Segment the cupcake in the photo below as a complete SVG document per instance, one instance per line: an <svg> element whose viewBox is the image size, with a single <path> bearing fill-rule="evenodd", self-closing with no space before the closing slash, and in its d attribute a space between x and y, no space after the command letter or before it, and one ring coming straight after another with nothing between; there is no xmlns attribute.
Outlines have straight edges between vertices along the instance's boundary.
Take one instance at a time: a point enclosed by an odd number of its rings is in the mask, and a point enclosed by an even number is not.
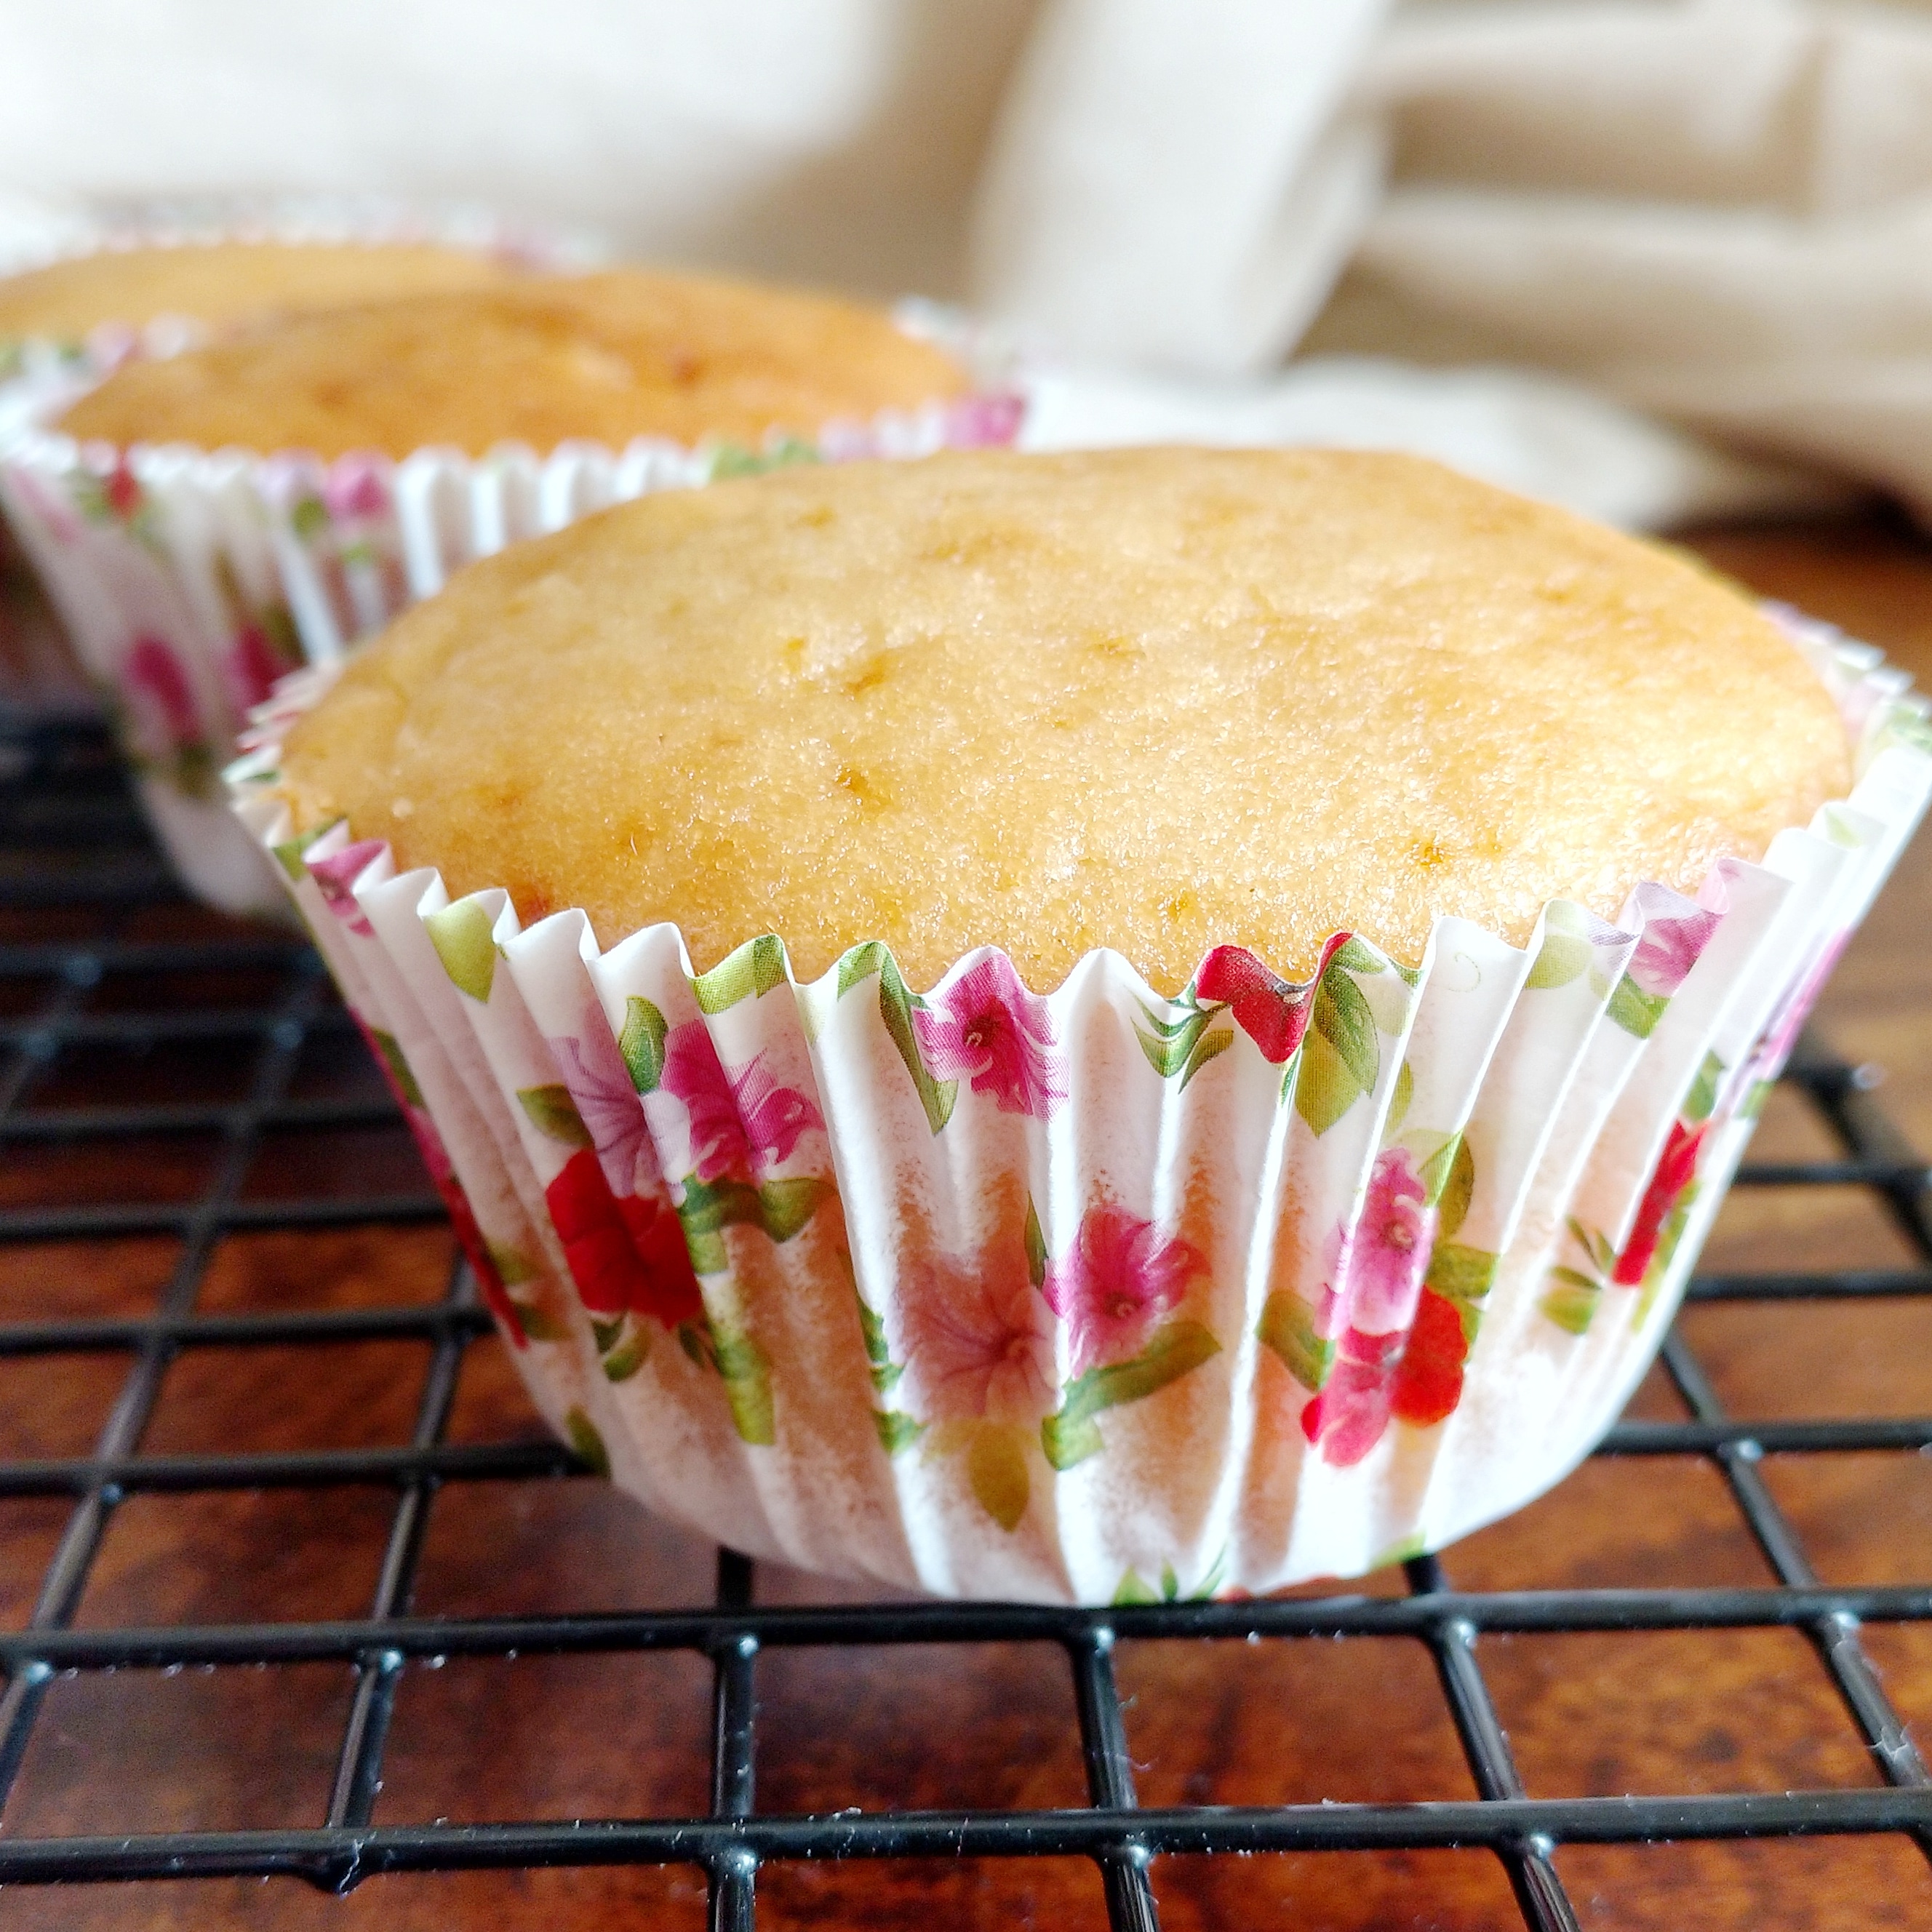
<svg viewBox="0 0 1932 1932"><path fill-rule="evenodd" d="M1540 1492L1588 1451L1652 1356L1763 1094L1822 976L1923 808L1932 777L1923 718L1871 652L1760 609L1672 556L1411 459L1364 454L1160 450L1049 458L989 453L781 474L627 506L470 568L339 674L291 681L232 781L395 1084L532 1393L556 1427L653 1508L754 1554L943 1594L1090 1602L1278 1586L1442 1546Z"/></svg>
<svg viewBox="0 0 1932 1932"><path fill-rule="evenodd" d="M102 249L59 260L0 279L0 343L46 342L78 346L105 325L136 331L164 319L189 324L198 334L215 338L269 319L416 294L478 287L504 280L517 271L515 263L498 255L426 242L349 242L227 239Z"/></svg>
<svg viewBox="0 0 1932 1932"><path fill-rule="evenodd" d="M112 364L146 334L160 333L200 340L283 315L416 292L481 286L505 279L517 268L510 255L421 241L154 240L65 257L0 279L0 386L30 373L61 376L91 356ZM16 705L70 708L86 700L86 681L3 520L0 522L0 694ZM30 400L24 395L11 405L0 399L0 418Z"/></svg>
<svg viewBox="0 0 1932 1932"><path fill-rule="evenodd" d="M464 561L621 498L783 463L1010 440L1018 423L1012 399L975 393L968 361L871 309L815 295L632 269L576 276L528 276L277 318L183 354L130 358L84 395L61 397L0 458L0 490L80 640L92 670L113 688L157 826L190 884L231 909L280 902L252 850L206 802L245 710L293 663L330 661Z"/></svg>

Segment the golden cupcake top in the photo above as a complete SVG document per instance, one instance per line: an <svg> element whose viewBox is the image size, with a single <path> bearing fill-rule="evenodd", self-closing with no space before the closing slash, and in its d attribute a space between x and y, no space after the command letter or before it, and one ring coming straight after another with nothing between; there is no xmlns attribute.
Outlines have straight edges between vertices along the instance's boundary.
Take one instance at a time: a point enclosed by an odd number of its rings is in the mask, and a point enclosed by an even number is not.
<svg viewBox="0 0 1932 1932"><path fill-rule="evenodd" d="M273 451L302 448L328 457L370 450L400 458L424 445L452 446L476 456L508 440L547 452L569 438L590 438L616 447L643 436L692 445L715 440L754 444L774 430L809 435L830 422L909 408L963 391L966 376L948 356L900 332L883 311L826 296L703 277L620 268L584 276L532 278L498 286L424 295L298 318L178 357L128 364L68 410L60 426L78 437Z"/></svg>
<svg viewBox="0 0 1932 1932"><path fill-rule="evenodd" d="M0 280L0 338L36 337L76 340L104 322L142 325L163 316L191 319L219 332L278 316L422 293L476 287L504 281L518 271L487 255L428 244L230 242L110 249L68 259Z"/></svg>
<svg viewBox="0 0 1932 1932"><path fill-rule="evenodd" d="M1744 597L1660 550L1414 458L1374 454L1167 449L1048 456L985 453L809 470L640 500L471 567L360 656L285 743L282 784L304 830L347 815L352 835L392 841L400 866L437 866L453 893L506 886L524 919L580 906L606 945L649 922L675 920L701 970L754 935L779 934L801 978L818 976L856 942L885 940L917 988L980 944L1003 947L1036 990L1050 990L1088 949L1112 946L1160 988L1179 988L1213 946L1232 942L1301 977L1334 930L1356 931L1413 962L1438 915L1462 915L1523 941L1546 899L1570 897L1608 916L1644 878L1691 891L1722 854L1752 858L1849 784L1847 742L1832 703L1792 645Z"/></svg>

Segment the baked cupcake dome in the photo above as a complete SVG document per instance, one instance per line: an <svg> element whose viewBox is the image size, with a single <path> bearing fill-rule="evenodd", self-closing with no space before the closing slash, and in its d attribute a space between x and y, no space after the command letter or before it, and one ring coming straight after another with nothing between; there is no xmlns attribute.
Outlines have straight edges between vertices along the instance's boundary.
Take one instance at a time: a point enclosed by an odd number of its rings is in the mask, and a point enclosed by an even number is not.
<svg viewBox="0 0 1932 1932"><path fill-rule="evenodd" d="M496 256L452 247L420 243L226 242L104 249L0 279L0 339L37 338L76 340L105 322L141 326L165 316L192 319L219 332L282 316L412 295L482 286L506 280L519 271Z"/></svg>
<svg viewBox="0 0 1932 1932"><path fill-rule="evenodd" d="M830 298L706 278L620 269L419 296L284 321L239 340L124 368L68 410L59 426L77 438L272 452L298 448L328 458L368 450L399 458L426 446L451 446L476 456L506 440L547 452L568 439L592 439L616 448L640 436L692 445L716 439L754 444L774 430L813 435L826 423L915 407L964 392L967 375L942 351L903 334L884 312Z"/></svg>
<svg viewBox="0 0 1932 1932"><path fill-rule="evenodd" d="M1179 988L1212 946L1232 943L1295 977L1313 970L1329 933L1353 930L1413 962L1438 916L1472 919L1520 944L1548 899L1569 898L1610 916L1642 879L1692 892L1721 856L1751 859L1849 784L1848 747L1834 705L1784 637L1742 596L1670 554L1412 458L1366 454L1160 449L1040 458L988 452L788 473L638 501L477 565L393 625L286 740L280 784L304 828L346 816L352 836L389 841L400 866L436 866L454 894L503 884L525 917L582 906L606 944L654 921L675 921L702 970L757 933L776 932L806 980L862 940L885 940L913 986L928 986L972 946L1000 946L1036 990L1055 986L1084 952L1112 946L1157 987Z"/></svg>

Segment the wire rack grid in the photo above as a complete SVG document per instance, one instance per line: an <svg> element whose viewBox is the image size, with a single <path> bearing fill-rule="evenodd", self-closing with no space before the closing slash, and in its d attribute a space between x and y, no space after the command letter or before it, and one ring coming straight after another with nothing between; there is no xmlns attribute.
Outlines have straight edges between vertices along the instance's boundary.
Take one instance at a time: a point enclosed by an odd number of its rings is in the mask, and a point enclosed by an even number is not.
<svg viewBox="0 0 1932 1932"><path fill-rule="evenodd" d="M412 1616L412 1589L430 1509L446 1485L586 1474L567 1449L533 1442L453 1443L445 1433L465 1353L490 1326L460 1265L438 1303L239 1313L197 1312L197 1294L218 1244L236 1231L404 1225L442 1216L428 1187L262 1198L242 1185L266 1136L281 1129L375 1126L394 1118L382 1100L292 1097L291 1075L304 1048L332 1038L359 1053L313 952L293 938L212 925L179 940L125 937L137 914L174 900L104 742L83 728L40 725L0 734L0 918L11 919L0 962L0 1137L9 1150L211 1136L220 1148L192 1198L53 1203L8 1196L0 1244L92 1241L164 1232L178 1240L172 1275L148 1313L0 1324L0 1360L41 1358L50 1376L82 1352L124 1358L126 1370L91 1454L0 1462L0 1498L63 1498L68 1513L25 1622L0 1633L0 1806L19 1778L51 1684L64 1673L327 1663L354 1673L325 1816L303 1828L62 1837L0 1832L0 1886L232 1875L289 1875L344 1892L374 1873L568 1864L684 1863L706 1874L711 1926L752 1927L761 1870L778 1862L916 1857L1085 1858L1100 1868L1108 1923L1124 1931L1160 1923L1152 1869L1163 1855L1476 1846L1501 1861L1526 1924L1548 1932L1580 1924L1555 1861L1560 1846L1824 1834L1902 1834L1932 1857L1932 1779L1861 1640L1868 1623L1932 1622L1932 1588L1824 1588L1761 1466L1767 1455L1932 1449L1932 1417L1747 1421L1729 1415L1680 1328L1663 1357L1687 1419L1620 1422L1598 1453L1613 1458L1700 1457L1716 1466L1777 1580L1773 1587L1458 1591L1433 1557L1406 1565L1406 1594L1169 1603L1082 1612L984 1603L760 1606L748 1561L721 1552L714 1603L686 1611L454 1618ZM1862 1788L1553 1798L1528 1796L1478 1654L1481 1641L1505 1634L1778 1629L1809 1640L1882 1778ZM1461 1802L1139 1806L1115 1671L1115 1645L1130 1639L1284 1640L1396 1636L1426 1646L1478 1796ZM787 1646L953 1645L1017 1640L1060 1646L1070 1661L1087 1803L1056 1810L767 1814L756 1806L759 1658ZM712 1678L709 1815L452 1824L384 1824L374 1816L399 1682L428 1659L670 1651L696 1653ZM377 1582L366 1615L347 1620L82 1628L75 1615L114 1512L142 1493L339 1488L375 1484L394 1496ZM170 1366L196 1349L288 1348L403 1338L428 1346L431 1360L408 1442L400 1446L237 1454L145 1452L143 1439ZM1843 1149L1838 1158L1746 1168L1741 1184L1871 1190L1917 1258L1909 1268L1700 1277L1694 1302L1868 1300L1932 1295L1932 1228L1924 1164L1879 1107L1862 1073L1807 1040L1787 1077ZM240 1099L38 1102L66 1054L103 1046L147 1050L194 1047L245 1068ZM144 1003L142 986L222 971L250 974L270 997L214 1006ZM96 995L110 980L135 995L102 1010Z"/></svg>

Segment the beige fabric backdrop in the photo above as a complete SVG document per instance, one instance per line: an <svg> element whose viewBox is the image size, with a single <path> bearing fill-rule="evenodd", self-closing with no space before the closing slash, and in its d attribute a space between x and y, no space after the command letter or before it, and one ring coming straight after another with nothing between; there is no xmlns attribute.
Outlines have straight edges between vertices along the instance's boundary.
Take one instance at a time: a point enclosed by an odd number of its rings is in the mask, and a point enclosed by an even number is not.
<svg viewBox="0 0 1932 1932"><path fill-rule="evenodd" d="M350 189L482 200L533 219L599 228L627 250L894 291L969 298L1058 355L1041 380L1039 436L1060 442L1164 435L1402 442L1633 522L1788 496L1790 473L1718 455L1714 444L1888 488L1932 514L1932 14L1796 0L1530 0L1485 8L1360 0L340 0L304 10L219 0L0 0L0 245L131 196Z"/></svg>

